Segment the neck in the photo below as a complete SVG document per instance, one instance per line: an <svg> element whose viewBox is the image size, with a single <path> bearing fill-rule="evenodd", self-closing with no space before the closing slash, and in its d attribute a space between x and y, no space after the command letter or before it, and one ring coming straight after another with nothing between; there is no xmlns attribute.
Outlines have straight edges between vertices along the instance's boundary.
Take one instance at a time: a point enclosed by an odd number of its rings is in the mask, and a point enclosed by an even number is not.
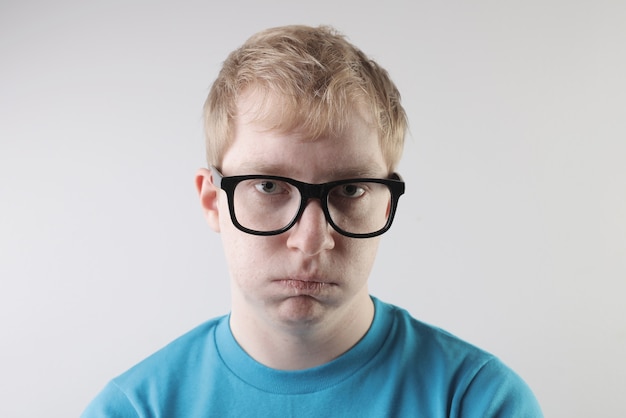
<svg viewBox="0 0 626 418"><path fill-rule="evenodd" d="M365 297L357 298L354 303L333 309L325 314L322 319L315 321L284 321L255 310L237 309L239 305L233 304L230 320L230 327L235 338L241 347L254 359L267 367L283 370L300 370L322 365L336 358L350 349L363 337L370 327L374 314L374 307L369 294L365 293Z"/></svg>

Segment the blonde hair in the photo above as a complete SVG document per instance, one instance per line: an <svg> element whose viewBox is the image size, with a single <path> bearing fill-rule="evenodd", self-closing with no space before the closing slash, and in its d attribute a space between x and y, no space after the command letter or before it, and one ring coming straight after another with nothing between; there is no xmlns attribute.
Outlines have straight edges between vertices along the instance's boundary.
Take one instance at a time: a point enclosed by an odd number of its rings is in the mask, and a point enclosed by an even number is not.
<svg viewBox="0 0 626 418"><path fill-rule="evenodd" d="M213 84L204 106L207 161L211 165L219 166L232 137L238 102L241 97L252 92L264 98L256 116L269 124L269 128L285 132L297 131L308 138L315 139L325 135L340 135L352 115L357 112L373 123L378 132L381 148L391 173L397 164L402 152L407 125L405 112L400 103L400 94L387 72L331 27L286 26L266 30L255 34L227 57L217 78ZM270 110L276 103L280 104L280 110Z"/></svg>

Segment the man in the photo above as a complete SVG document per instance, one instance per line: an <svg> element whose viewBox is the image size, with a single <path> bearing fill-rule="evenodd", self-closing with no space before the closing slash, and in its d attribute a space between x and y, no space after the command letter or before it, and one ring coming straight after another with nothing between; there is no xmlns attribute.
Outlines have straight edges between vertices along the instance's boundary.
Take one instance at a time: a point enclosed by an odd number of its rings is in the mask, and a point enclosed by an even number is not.
<svg viewBox="0 0 626 418"><path fill-rule="evenodd" d="M229 56L211 90L205 106L208 168L199 170L195 181L208 225L222 236L232 287L231 314L208 321L113 380L88 407L83 417L386 417L539 417L541 410L527 385L498 359L438 329L420 323L404 311L369 295L367 283L381 235L390 227L404 184L394 170L400 158L407 124L399 93L385 71L329 27L279 27L256 34Z"/></svg>

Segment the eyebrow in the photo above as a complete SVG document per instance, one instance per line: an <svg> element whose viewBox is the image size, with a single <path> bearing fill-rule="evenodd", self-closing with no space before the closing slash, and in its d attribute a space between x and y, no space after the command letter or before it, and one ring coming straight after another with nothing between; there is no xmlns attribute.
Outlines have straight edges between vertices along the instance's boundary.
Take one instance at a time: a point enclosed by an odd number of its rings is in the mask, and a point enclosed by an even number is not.
<svg viewBox="0 0 626 418"><path fill-rule="evenodd" d="M380 174L380 168L376 167L354 166L356 167L340 167L331 171L333 177L338 179L349 178L373 178L386 177L388 174Z"/></svg>
<svg viewBox="0 0 626 418"><path fill-rule="evenodd" d="M351 167L347 166L345 167L336 167L330 170L329 171L329 177L333 180L356 178L373 178L388 177L387 173L380 175L380 167L366 166L355 166ZM293 174L288 168L282 165L270 163L245 163L240 166L241 174L279 175L278 176L288 177Z"/></svg>

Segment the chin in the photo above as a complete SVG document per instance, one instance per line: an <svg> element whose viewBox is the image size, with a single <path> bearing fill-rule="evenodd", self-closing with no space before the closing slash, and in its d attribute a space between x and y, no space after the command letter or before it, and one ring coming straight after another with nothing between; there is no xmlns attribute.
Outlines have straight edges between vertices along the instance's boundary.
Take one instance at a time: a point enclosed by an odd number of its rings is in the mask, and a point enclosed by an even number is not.
<svg viewBox="0 0 626 418"><path fill-rule="evenodd" d="M286 325L295 326L310 326L322 322L327 312L327 307L322 304L319 300L309 296L294 296L286 299L280 302L277 308L276 319Z"/></svg>

